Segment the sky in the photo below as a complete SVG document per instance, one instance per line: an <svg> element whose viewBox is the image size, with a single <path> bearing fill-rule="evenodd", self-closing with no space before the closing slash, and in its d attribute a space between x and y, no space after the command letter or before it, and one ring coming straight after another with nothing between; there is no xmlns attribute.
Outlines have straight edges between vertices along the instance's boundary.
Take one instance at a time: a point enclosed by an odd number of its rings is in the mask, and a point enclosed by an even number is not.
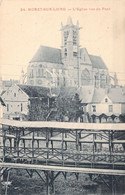
<svg viewBox="0 0 125 195"><path fill-rule="evenodd" d="M118 77L120 84L125 84L125 15L125 1L119 0L112 0L114 1L106 0L105 1L99 0L87 0L89 1L81 0L57 0L14 0L2 0L0 7L0 25L1 29L0 34L0 72L3 79L19 79L23 68L26 74L28 64L40 46L43 45L57 48L61 48L61 34L60 30L61 26L61 22L65 25L70 15L75 25L78 19L81 28L80 33L80 46L86 48L89 54L101 56L108 68L111 73L117 72ZM36 12L33 8L37 8Z"/></svg>

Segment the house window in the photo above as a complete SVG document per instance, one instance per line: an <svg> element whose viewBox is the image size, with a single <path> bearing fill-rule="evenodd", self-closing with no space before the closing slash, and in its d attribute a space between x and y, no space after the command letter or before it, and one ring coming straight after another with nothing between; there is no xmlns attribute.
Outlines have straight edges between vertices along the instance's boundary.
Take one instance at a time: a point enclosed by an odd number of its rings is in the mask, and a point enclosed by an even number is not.
<svg viewBox="0 0 125 195"><path fill-rule="evenodd" d="M7 104L7 111L9 111L9 104Z"/></svg>
<svg viewBox="0 0 125 195"><path fill-rule="evenodd" d="M93 108L93 112L96 112L96 106L94 105L91 107Z"/></svg>
<svg viewBox="0 0 125 195"><path fill-rule="evenodd" d="M108 102L108 100L109 99L105 98L105 102Z"/></svg>
<svg viewBox="0 0 125 195"><path fill-rule="evenodd" d="M14 97L16 97L16 93L14 93Z"/></svg>
<svg viewBox="0 0 125 195"><path fill-rule="evenodd" d="M113 105L109 105L109 112L113 112Z"/></svg>
<svg viewBox="0 0 125 195"><path fill-rule="evenodd" d="M23 104L21 102L21 113L23 110Z"/></svg>

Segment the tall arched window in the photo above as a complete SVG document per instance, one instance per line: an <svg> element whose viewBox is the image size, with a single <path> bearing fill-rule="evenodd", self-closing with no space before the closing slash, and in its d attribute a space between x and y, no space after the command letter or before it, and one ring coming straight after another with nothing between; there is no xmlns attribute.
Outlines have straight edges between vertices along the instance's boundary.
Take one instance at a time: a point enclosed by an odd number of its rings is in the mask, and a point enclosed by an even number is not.
<svg viewBox="0 0 125 195"><path fill-rule="evenodd" d="M85 68L82 72L81 77L81 84L84 85L89 85L90 83L90 74L88 70L86 69Z"/></svg>
<svg viewBox="0 0 125 195"><path fill-rule="evenodd" d="M39 66L38 70L37 71L37 77L43 77L44 75L44 69Z"/></svg>
<svg viewBox="0 0 125 195"><path fill-rule="evenodd" d="M99 86L99 73L96 73L95 76L95 87L98 88Z"/></svg>
<svg viewBox="0 0 125 195"><path fill-rule="evenodd" d="M105 73L102 73L100 76L100 86L101 88L105 88L106 84L106 77Z"/></svg>

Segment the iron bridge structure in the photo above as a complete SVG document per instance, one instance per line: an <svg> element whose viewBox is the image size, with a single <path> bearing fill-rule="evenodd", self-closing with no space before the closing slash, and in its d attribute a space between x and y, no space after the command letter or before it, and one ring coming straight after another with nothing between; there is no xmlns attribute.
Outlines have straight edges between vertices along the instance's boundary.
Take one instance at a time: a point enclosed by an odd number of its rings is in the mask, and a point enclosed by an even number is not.
<svg viewBox="0 0 125 195"><path fill-rule="evenodd" d="M63 174L65 179L68 172L74 173L77 179L78 179L80 173L89 174L91 179L96 175L102 179L106 183L104 176L108 176L110 181L109 187L112 195L115 195L117 191L116 186L120 177L125 183L125 127L124 123L106 123L102 124L92 123L79 123L59 122L27 121L23 121L1 120L1 128L0 135L1 139L0 152L0 158L1 160L0 165L2 175L6 170L8 171L11 169L22 169L26 170L29 175L32 176L34 172L38 174L41 179L45 182L46 186L46 194L55 194L54 182L59 174ZM44 173L45 180L42 175L41 172Z"/></svg>

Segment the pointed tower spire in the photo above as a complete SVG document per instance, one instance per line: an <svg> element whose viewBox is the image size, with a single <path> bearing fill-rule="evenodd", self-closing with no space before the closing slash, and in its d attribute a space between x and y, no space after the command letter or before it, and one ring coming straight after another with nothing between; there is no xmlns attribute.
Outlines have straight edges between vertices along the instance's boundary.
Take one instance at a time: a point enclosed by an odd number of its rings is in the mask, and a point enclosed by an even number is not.
<svg viewBox="0 0 125 195"><path fill-rule="evenodd" d="M76 26L80 27L79 26L79 21L77 20Z"/></svg>
<svg viewBox="0 0 125 195"><path fill-rule="evenodd" d="M73 25L72 18L69 16L67 20L67 25Z"/></svg>
<svg viewBox="0 0 125 195"><path fill-rule="evenodd" d="M63 23L61 21L61 28L63 28Z"/></svg>

